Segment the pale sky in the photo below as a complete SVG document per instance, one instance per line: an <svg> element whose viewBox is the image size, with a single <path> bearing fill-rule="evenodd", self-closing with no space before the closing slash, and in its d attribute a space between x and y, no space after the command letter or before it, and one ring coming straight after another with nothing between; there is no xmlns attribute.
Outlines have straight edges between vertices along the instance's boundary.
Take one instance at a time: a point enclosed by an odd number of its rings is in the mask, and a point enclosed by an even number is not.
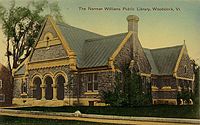
<svg viewBox="0 0 200 125"><path fill-rule="evenodd" d="M127 32L127 24L126 17L129 15L136 15L140 18L139 25L139 36L142 46L148 48L156 48L170 46L179 45L183 44L185 39L189 54L191 58L197 60L200 56L200 39L199 35L200 31L200 13L200 0L144 0L58 0L61 11L62 14L66 23L70 25L98 33L104 35L109 35L123 32ZM108 11L104 10L88 10L88 7L93 8L100 8L109 7L120 8L121 10L112 10ZM152 9L153 7L164 8L173 8L175 11L153 11ZM27 0L16 0L18 4L25 4ZM126 11L122 10L122 7L129 8L135 9L134 10ZM8 1L7 3L6 0L0 0L1 3L4 3L4 5L8 5ZM151 11L141 11L141 8L147 9L151 9ZM0 48L2 51L2 41L0 41ZM80 10L79 7L86 8L86 10ZM176 11L176 8L180 8L180 11ZM200 65L200 58L198 62ZM140 9L140 11L136 9Z"/></svg>

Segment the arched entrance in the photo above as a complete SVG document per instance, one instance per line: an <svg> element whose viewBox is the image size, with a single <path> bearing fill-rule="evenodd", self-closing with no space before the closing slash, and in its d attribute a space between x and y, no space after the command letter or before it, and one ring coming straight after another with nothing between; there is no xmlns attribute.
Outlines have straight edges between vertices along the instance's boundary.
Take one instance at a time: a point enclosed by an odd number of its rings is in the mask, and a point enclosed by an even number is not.
<svg viewBox="0 0 200 125"><path fill-rule="evenodd" d="M53 79L49 76L47 76L44 81L45 81L46 86L45 95L46 100L52 100L53 98L53 87L52 89Z"/></svg>
<svg viewBox="0 0 200 125"><path fill-rule="evenodd" d="M40 100L42 95L40 86L42 82L40 78L39 77L35 77L33 81L33 84L35 87L33 91L33 98L37 98L35 99Z"/></svg>
<svg viewBox="0 0 200 125"><path fill-rule="evenodd" d="M60 75L56 78L57 88L57 99L59 100L63 100L64 98L64 90L65 78L61 75Z"/></svg>

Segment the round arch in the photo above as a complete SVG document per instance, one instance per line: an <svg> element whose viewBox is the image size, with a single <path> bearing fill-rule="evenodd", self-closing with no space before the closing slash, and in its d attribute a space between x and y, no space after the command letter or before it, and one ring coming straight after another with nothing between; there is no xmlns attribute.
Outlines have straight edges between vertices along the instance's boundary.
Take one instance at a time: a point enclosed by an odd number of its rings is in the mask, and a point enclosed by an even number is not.
<svg viewBox="0 0 200 125"><path fill-rule="evenodd" d="M46 85L45 92L45 96L46 100L52 100L53 98L53 87L52 86L53 82L53 78L51 74L47 74L45 75L43 81L44 79L44 84Z"/></svg>
<svg viewBox="0 0 200 125"><path fill-rule="evenodd" d="M55 82L57 86L57 99L59 100L63 100L64 98L64 92L65 90L64 89L66 85L68 82L67 75L66 74L62 72L58 72L55 76Z"/></svg>
<svg viewBox="0 0 200 125"><path fill-rule="evenodd" d="M38 76L34 76L36 77L33 77L32 83L34 87L33 92L33 98L37 98L35 99L40 100L42 96L42 91L40 85L41 87L42 82L41 78Z"/></svg>
<svg viewBox="0 0 200 125"><path fill-rule="evenodd" d="M30 87L35 88L34 81L34 79L38 77L39 79L40 77L42 83L42 79L43 79L41 74L35 73L37 74L34 74L31 78L31 82Z"/></svg>

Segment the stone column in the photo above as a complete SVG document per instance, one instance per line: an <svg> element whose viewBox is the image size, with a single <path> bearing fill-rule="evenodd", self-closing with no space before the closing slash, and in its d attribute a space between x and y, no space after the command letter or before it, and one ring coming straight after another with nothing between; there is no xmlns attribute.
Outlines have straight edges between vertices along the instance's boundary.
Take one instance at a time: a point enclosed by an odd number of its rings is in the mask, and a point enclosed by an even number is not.
<svg viewBox="0 0 200 125"><path fill-rule="evenodd" d="M47 100L45 98L45 94L46 84L42 83L40 86L42 90L42 96L41 100Z"/></svg>
<svg viewBox="0 0 200 125"><path fill-rule="evenodd" d="M53 91L53 99L51 100L57 100L57 85L54 78L53 79L53 85L52 83Z"/></svg>

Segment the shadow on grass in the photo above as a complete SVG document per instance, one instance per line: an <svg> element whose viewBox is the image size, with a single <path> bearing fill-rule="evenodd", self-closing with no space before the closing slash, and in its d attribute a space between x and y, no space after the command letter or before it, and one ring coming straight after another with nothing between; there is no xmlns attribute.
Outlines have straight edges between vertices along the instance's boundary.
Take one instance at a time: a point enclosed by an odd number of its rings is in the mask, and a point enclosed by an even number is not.
<svg viewBox="0 0 200 125"><path fill-rule="evenodd" d="M55 107L32 107L16 108L14 109L22 110L35 111L54 112L67 112L72 113L78 110L82 113L89 114L93 114L110 115L127 116L146 117L156 117L175 118L185 118L198 119L200 118L199 113L199 107L197 106L178 106L160 105L156 105L154 106L126 107L97 107L79 106L80 107L74 106Z"/></svg>

